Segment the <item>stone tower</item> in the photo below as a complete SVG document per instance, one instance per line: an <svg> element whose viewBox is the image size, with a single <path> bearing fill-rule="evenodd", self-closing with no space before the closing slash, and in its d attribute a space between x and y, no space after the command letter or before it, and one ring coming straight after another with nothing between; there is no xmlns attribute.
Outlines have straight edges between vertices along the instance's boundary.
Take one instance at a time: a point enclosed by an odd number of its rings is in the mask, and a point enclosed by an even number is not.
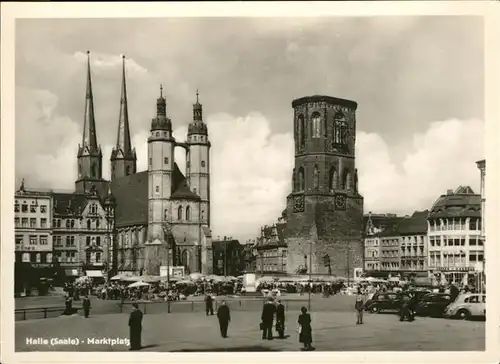
<svg viewBox="0 0 500 364"><path fill-rule="evenodd" d="M102 177L102 153L101 148L97 142L97 135L95 119L93 94L91 78L90 57L90 52L87 50L87 76L84 120L82 144L79 144L77 157L78 175L75 185L75 192L80 193L89 193L93 192L105 195L107 188L107 182Z"/></svg>
<svg viewBox="0 0 500 364"><path fill-rule="evenodd" d="M287 198L287 217L286 240L288 245L287 268L289 273L333 274L344 277L348 274L352 277L354 268L361 268L363 257L363 198L358 191L357 171L355 167L356 114L357 102L326 96L311 96L293 100L294 117L295 163L292 179L292 192Z"/></svg>
<svg viewBox="0 0 500 364"><path fill-rule="evenodd" d="M200 198L200 224L210 226L210 150L211 144L209 140L207 126L203 121L202 106L199 102L197 93L197 97L196 104L193 105L193 121L189 124L187 137L188 153L186 167L186 173L189 187L193 193L197 194Z"/></svg>
<svg viewBox="0 0 500 364"><path fill-rule="evenodd" d="M172 176L174 165L174 156L175 140L172 134L172 127L171 120L167 117L166 108L166 101L162 94L161 88L161 94L157 101L157 116L152 120L151 131L148 141L148 203L149 207L148 216L148 242L155 244L160 244L164 239L163 227L165 222L170 220L170 199L172 191Z"/></svg>
<svg viewBox="0 0 500 364"><path fill-rule="evenodd" d="M111 181L121 177L136 173L136 162L137 160L135 148L133 150L131 143L130 130L128 114L128 108L126 84L125 69L125 56L122 56L122 84L119 116L117 136L117 142L111 153Z"/></svg>

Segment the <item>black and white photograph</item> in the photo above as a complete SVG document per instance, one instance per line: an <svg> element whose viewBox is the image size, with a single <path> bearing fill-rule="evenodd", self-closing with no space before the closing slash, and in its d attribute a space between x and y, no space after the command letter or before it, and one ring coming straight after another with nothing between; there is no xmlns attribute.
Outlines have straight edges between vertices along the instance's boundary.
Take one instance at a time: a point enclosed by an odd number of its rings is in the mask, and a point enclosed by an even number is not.
<svg viewBox="0 0 500 364"><path fill-rule="evenodd" d="M47 17L15 19L13 94L15 118L9 122L14 129L12 187L8 192L9 225L3 225L3 253L11 254L13 279L2 283L2 301L12 298L14 352L138 352L143 353L252 352L486 352L487 243L486 232L486 198L486 54L485 17L479 14L398 15L230 16L171 16L166 12L155 17ZM5 228L11 226L12 242L5 239Z"/></svg>

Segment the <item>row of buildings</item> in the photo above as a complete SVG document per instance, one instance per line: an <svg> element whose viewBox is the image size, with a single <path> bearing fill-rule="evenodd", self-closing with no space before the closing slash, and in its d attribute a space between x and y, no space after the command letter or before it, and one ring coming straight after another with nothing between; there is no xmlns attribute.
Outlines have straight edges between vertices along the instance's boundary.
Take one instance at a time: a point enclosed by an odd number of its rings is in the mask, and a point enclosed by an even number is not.
<svg viewBox="0 0 500 364"><path fill-rule="evenodd" d="M469 186L461 186L453 190L449 190L438 198L429 210L415 212L408 216L398 216L394 214L375 214L369 213L364 215L364 226L363 243L364 251L362 268L365 274L378 277L409 275L424 276L442 272L448 281L460 282L473 276L481 275L484 271L485 257L484 213L485 209L484 187L485 183L485 160L476 163L480 170L481 186L480 194L476 194ZM282 216L276 224L262 227L259 238L247 247L247 270L265 274L310 273L305 259L304 269L292 273L287 267L287 257L288 251L285 238L286 216ZM321 263L328 268L331 260L326 256ZM347 269L343 277L349 274ZM312 273L316 273L313 266Z"/></svg>
<svg viewBox="0 0 500 364"><path fill-rule="evenodd" d="M95 195L78 195L39 190L27 189L23 182L15 194L14 214L15 236L15 262L26 264L33 268L52 268L56 266L63 268L65 277L76 277L84 275L105 278L112 265L110 243L117 232L113 230L114 212ZM229 237L212 240L212 266L206 272L221 275L240 275L245 269L244 246L237 240ZM126 265L123 250L136 245L140 239L136 234L131 234L130 243L124 242L118 246L118 273L129 272L141 274L132 264ZM186 272L190 272L188 261L178 254L174 260L174 265L184 267Z"/></svg>

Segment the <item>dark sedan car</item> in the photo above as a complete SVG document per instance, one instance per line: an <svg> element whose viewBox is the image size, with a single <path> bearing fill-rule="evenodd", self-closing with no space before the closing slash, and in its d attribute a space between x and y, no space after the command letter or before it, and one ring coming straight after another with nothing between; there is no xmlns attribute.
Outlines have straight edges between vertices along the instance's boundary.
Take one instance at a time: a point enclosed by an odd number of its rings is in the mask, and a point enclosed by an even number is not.
<svg viewBox="0 0 500 364"><path fill-rule="evenodd" d="M441 293L430 293L423 296L419 301L416 308L416 314L420 316L441 317L443 314L446 308L451 302L451 297L449 294Z"/></svg>
<svg viewBox="0 0 500 364"><path fill-rule="evenodd" d="M396 293L391 292L387 293L380 293L373 296L371 300L368 300L365 305L365 309L373 313L379 313L383 311L399 311L401 304L400 295Z"/></svg>

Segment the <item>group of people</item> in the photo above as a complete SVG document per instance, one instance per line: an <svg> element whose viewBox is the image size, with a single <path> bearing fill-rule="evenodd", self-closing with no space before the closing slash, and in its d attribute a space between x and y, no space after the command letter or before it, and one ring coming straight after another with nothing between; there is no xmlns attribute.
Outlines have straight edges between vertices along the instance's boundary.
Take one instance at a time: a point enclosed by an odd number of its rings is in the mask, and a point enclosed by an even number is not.
<svg viewBox="0 0 500 364"><path fill-rule="evenodd" d="M275 329L280 339L285 339L285 308L279 299L275 302L272 298L269 298L262 308L260 328L262 332L262 340L273 340L273 324L276 320ZM298 326L297 331L299 334L299 342L304 344L304 350L313 350L312 343L312 335L311 318L305 307L302 307L298 320ZM230 310L225 301L222 301L218 308L217 313L221 336L227 338L228 327L231 320ZM206 315L213 315L213 297L208 293L205 300L206 304Z"/></svg>

